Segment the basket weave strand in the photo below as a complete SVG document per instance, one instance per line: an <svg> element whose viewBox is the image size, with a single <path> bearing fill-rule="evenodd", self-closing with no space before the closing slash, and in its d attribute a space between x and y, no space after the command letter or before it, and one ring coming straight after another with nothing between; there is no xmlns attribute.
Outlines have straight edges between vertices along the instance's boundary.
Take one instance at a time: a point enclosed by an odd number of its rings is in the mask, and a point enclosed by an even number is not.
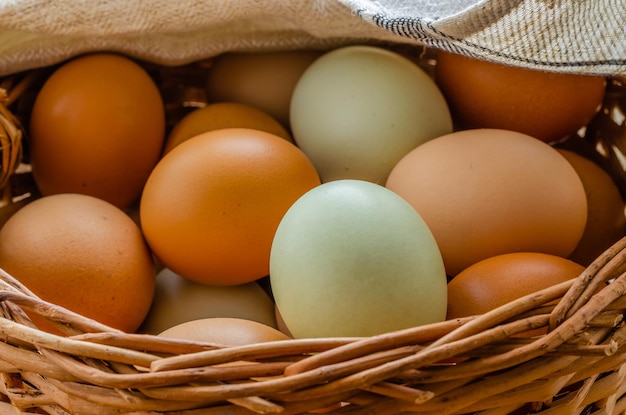
<svg viewBox="0 0 626 415"><path fill-rule="evenodd" d="M0 84L0 189L4 188L8 180L21 160L22 142L22 130L18 121L15 117L8 109L15 95L10 94L9 88L10 84L7 82Z"/></svg>

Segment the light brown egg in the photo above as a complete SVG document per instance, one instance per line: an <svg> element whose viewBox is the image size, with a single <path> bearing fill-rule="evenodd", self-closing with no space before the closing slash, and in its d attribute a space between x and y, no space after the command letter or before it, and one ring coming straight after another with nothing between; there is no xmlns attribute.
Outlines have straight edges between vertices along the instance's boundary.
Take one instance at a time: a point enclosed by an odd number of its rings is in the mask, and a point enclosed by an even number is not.
<svg viewBox="0 0 626 415"><path fill-rule="evenodd" d="M530 136L511 131L490 129L460 131L433 139L419 146L403 158L393 169L387 182L387 187L406 199L419 213L431 230L441 251L447 274L454 276L466 267L483 259L499 254L524 251L541 252L566 257L571 254L582 237L587 217L587 202L584 188L575 170L553 147Z"/></svg>
<svg viewBox="0 0 626 415"><path fill-rule="evenodd" d="M626 217L624 211L624 202L617 186L611 177L598 165L592 161L572 151L561 149L557 150L569 161L581 178L587 196L588 212L586 227L580 242L569 258L584 265L588 265L605 250L624 236L626 229Z"/></svg>
<svg viewBox="0 0 626 415"><path fill-rule="evenodd" d="M139 229L130 217L114 205L92 196L77 194L58 194L44 197L31 202L16 212L0 230L0 266L19 280L41 298L121 330L131 332L137 329L147 314L153 298L155 282L152 258ZM52 331L51 327L42 326Z"/></svg>
<svg viewBox="0 0 626 415"><path fill-rule="evenodd" d="M253 53L229 53L221 55L215 59L214 65L209 72L207 86L207 97L211 102L230 101L243 103L263 110L282 123L285 127L289 129L289 110L291 98L296 84L302 74L310 64L323 53L318 51L296 51L261 52Z"/></svg>
<svg viewBox="0 0 626 415"><path fill-rule="evenodd" d="M205 132L228 128L247 128L264 131L281 137L293 143L292 137L282 124L265 112L245 104L230 102L222 102L210 104L202 108L194 110L181 119L174 127L166 139L164 154L168 153L173 147L190 138Z"/></svg>
<svg viewBox="0 0 626 415"><path fill-rule="evenodd" d="M290 337L276 329L258 322L245 319L233 318L205 318L191 321L179 324L160 333L159 336L171 338L183 339L229 346L238 346L266 342L284 340L290 339Z"/></svg>

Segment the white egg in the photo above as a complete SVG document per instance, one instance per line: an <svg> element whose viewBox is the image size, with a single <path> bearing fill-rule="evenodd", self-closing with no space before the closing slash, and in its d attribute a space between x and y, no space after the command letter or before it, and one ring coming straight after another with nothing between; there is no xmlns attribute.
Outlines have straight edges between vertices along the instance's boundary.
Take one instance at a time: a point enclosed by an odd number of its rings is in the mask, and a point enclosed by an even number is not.
<svg viewBox="0 0 626 415"><path fill-rule="evenodd" d="M452 132L452 121L446 101L434 81L417 65L395 52L372 46L349 46L328 52L310 65L300 78L293 92L290 110L291 126L295 142L310 158L318 170L323 182L339 179L359 179L383 184L392 167L406 153L427 140Z"/></svg>

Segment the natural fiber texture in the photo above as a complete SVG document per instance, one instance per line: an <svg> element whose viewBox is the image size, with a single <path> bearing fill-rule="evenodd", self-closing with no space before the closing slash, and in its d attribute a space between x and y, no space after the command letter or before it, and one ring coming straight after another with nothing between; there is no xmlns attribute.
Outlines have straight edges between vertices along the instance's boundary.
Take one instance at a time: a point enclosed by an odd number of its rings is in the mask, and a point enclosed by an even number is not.
<svg viewBox="0 0 626 415"><path fill-rule="evenodd" d="M5 185L21 161L22 153L22 141L23 131L19 121L8 109L20 92L25 84L15 86L12 78L6 78L4 82L0 82L0 189L4 189ZM0 199L0 201L4 198L4 194Z"/></svg>
<svg viewBox="0 0 626 415"><path fill-rule="evenodd" d="M363 17L399 35L417 39L432 47L450 50L506 64L563 72L610 74L626 74L626 0L482 0L416 0L412 1L394 0L371 1L361 0L349 0Z"/></svg>
<svg viewBox="0 0 626 415"><path fill-rule="evenodd" d="M145 1L109 0L75 0L62 2L43 0L12 0L0 2L0 75L53 64L78 54L96 50L114 50L157 63L170 65L186 63L214 56L226 51L281 49L330 46L367 40L419 43L510 64L556 71L612 75L626 74L626 1L622 0L263 0L256 1L214 0Z"/></svg>
<svg viewBox="0 0 626 415"><path fill-rule="evenodd" d="M526 413L572 415L577 413L616 415L626 412L626 329L623 325L623 314L626 310L626 238L598 258L579 278L526 296L483 315L428 325L366 338L299 339L232 347L161 338L148 335L124 334L40 300L8 275L0 271L0 350L1 392L10 402L1 405L20 409L39 408L39 413L89 415L121 414L243 414L266 413L299 414L322 409L334 414L503 414L525 407ZM41 314L58 324L70 337L60 337L34 329L23 310ZM515 337L522 332L539 327L550 327L548 334L535 338Z"/></svg>

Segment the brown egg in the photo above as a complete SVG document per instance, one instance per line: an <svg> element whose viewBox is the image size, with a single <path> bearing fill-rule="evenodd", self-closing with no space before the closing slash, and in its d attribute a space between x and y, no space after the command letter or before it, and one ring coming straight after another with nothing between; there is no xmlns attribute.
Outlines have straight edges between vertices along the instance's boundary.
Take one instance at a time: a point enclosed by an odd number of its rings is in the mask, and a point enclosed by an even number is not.
<svg viewBox="0 0 626 415"><path fill-rule="evenodd" d="M45 82L34 103L30 125L31 160L34 179L42 194L77 193L92 195L108 201L119 207L126 207L136 200L151 170L159 159L164 141L165 127L164 109L159 90L146 71L136 63L120 55L101 53L78 57L61 66Z"/></svg>
<svg viewBox="0 0 626 415"><path fill-rule="evenodd" d="M274 117L289 129L289 111L291 96L297 82L302 74L309 65L323 53L318 51L280 51L278 52L239 53L229 53L221 55L216 59L214 65L209 72L207 86L207 97L211 102L230 101L243 103L260 109Z"/></svg>
<svg viewBox="0 0 626 415"><path fill-rule="evenodd" d="M606 79L600 76L594 76L546 72L498 64L446 52L438 53L435 78L447 101L458 129L479 128L497 128L518 131L548 142L558 141L572 134L587 124L600 108L605 93Z"/></svg>
<svg viewBox="0 0 626 415"><path fill-rule="evenodd" d="M144 235L149 245L162 264L178 274L197 282L213 285L236 285L260 279L269 274L269 254L274 234L282 217L290 206L307 191L321 183L314 166L304 153L293 144L275 135L263 131L241 128L230 128L206 132L183 142L162 158L151 174L143 190L140 205L140 218Z"/></svg>
<svg viewBox="0 0 626 415"><path fill-rule="evenodd" d="M454 276L466 267L483 259L499 254L524 251L540 252L566 257L571 254L582 237L587 216L587 202L583 185L575 170L552 146L527 135L510 131L490 129L460 131L436 138L419 146L405 156L392 170L386 186L407 200L422 217L432 232L440 249L448 275Z"/></svg>
<svg viewBox="0 0 626 415"><path fill-rule="evenodd" d="M494 256L480 261L468 267L453 278L448 284L448 307L447 318L451 319L482 314L522 297L579 276L586 269L581 265L561 257L547 254L530 252L520 252ZM537 334L546 330L531 332Z"/></svg>
<svg viewBox="0 0 626 415"><path fill-rule="evenodd" d="M290 337L274 328L255 321L238 318L222 318L217 317L194 320L179 324L168 329L160 333L158 336L218 344L228 346L238 346L266 342L284 340L290 339Z"/></svg>
<svg viewBox="0 0 626 415"><path fill-rule="evenodd" d="M129 332L135 331L146 316L153 298L155 285L152 259L139 228L122 210L107 202L91 196L78 194L58 194L43 197L29 203L14 214L0 230L0 266L19 280L41 298L108 325Z"/></svg>
<svg viewBox="0 0 626 415"><path fill-rule="evenodd" d="M290 135L282 124L266 113L254 107L243 104L231 102L218 103L210 104L202 108L192 111L179 121L174 127L168 136L165 145L164 154L168 153L173 147L190 138L205 132L228 128L249 128L264 131L281 137L293 143L293 141Z"/></svg>
<svg viewBox="0 0 626 415"><path fill-rule="evenodd" d="M585 229L581 240L569 258L583 265L588 265L605 250L624 236L626 229L626 217L624 211L625 205L617 186L611 177L598 165L592 161L574 152L562 149L557 150L569 161L581 178L587 196L588 210L588 215Z"/></svg>

